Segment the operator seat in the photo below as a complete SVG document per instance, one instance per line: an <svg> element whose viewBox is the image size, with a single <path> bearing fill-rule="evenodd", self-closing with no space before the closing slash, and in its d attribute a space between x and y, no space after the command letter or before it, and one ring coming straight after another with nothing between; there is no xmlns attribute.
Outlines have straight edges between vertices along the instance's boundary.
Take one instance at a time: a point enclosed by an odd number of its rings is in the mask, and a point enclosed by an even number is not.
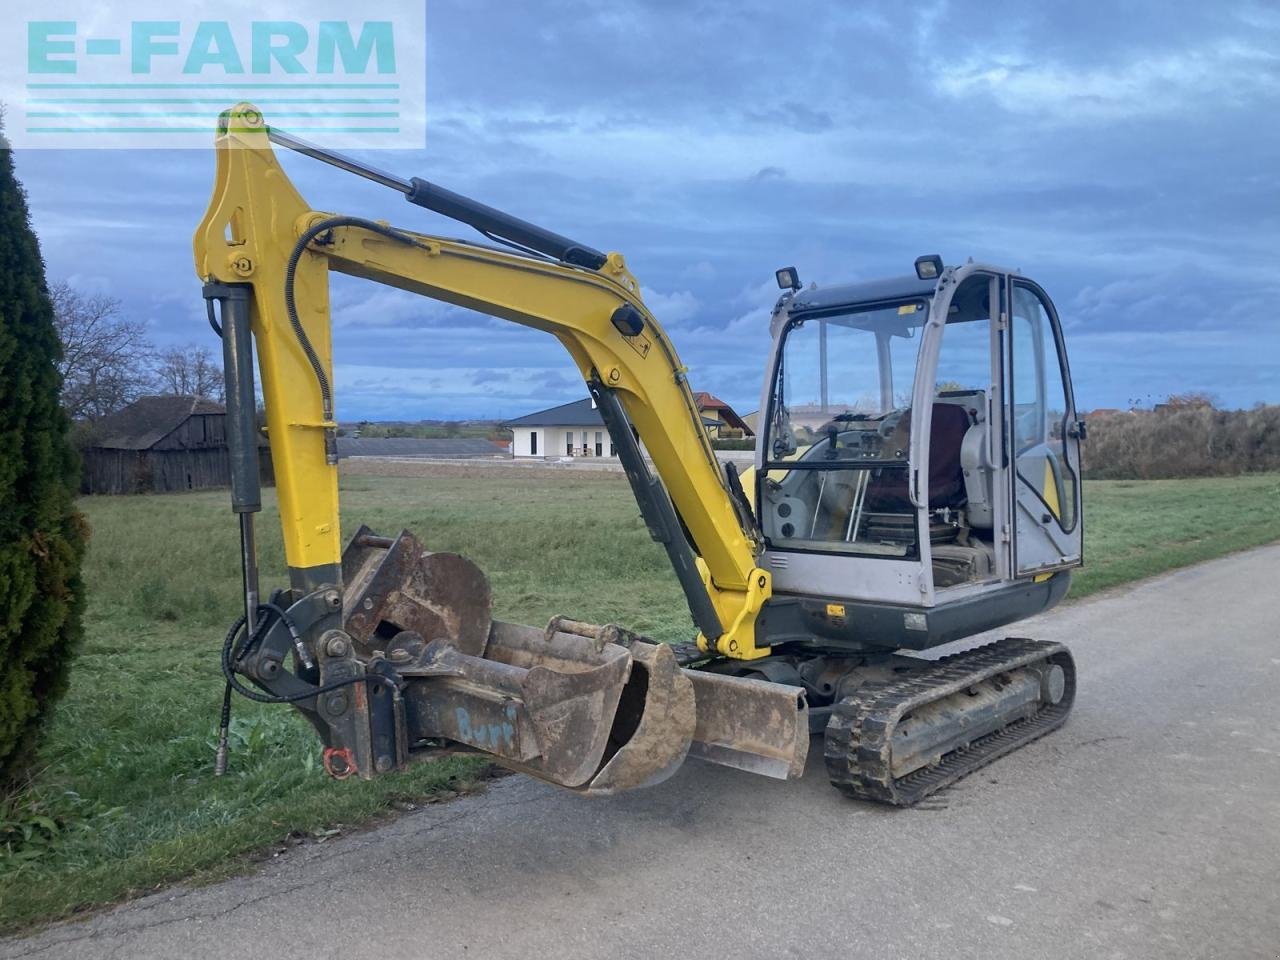
<svg viewBox="0 0 1280 960"><path fill-rule="evenodd" d="M933 402L929 454L929 508L960 507L966 503L965 482L961 461L961 452L964 438L971 425L970 417L965 409L957 404ZM899 511L913 509L908 492L908 471L904 469L882 469L868 484L866 499L867 508L873 510ZM903 413L903 422L910 424L911 410Z"/></svg>

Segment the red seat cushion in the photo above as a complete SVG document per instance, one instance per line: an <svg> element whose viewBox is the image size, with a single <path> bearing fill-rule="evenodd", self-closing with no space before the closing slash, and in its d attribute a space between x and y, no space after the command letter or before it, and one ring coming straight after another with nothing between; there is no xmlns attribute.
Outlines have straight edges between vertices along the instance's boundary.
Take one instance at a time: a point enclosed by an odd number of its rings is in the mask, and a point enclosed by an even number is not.
<svg viewBox="0 0 1280 960"><path fill-rule="evenodd" d="M969 416L963 407L953 404L934 402L932 412L929 459L929 505L931 509L962 506L966 500L961 457L962 441L970 425ZM884 469L870 481L867 492L867 506L872 510L911 509L908 492L908 474L906 469ZM910 411L903 415L909 417Z"/></svg>

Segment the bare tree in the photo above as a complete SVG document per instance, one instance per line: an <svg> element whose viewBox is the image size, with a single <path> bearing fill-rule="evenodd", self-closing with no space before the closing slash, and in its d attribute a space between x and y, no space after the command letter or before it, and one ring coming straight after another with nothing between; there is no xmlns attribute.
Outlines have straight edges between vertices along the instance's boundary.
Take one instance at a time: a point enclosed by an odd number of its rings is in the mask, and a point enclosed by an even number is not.
<svg viewBox="0 0 1280 960"><path fill-rule="evenodd" d="M184 346L167 348L158 354L155 367L156 384L159 392L164 394L199 397L219 401L223 399L223 372L210 349L205 345L189 344Z"/></svg>
<svg viewBox="0 0 1280 960"><path fill-rule="evenodd" d="M119 301L108 296L82 294L64 281L51 286L49 291L55 314L55 324L64 351L58 367L62 380L62 404L73 419L94 420L120 409L147 391L151 380L150 362L152 351L143 323L121 315Z"/></svg>

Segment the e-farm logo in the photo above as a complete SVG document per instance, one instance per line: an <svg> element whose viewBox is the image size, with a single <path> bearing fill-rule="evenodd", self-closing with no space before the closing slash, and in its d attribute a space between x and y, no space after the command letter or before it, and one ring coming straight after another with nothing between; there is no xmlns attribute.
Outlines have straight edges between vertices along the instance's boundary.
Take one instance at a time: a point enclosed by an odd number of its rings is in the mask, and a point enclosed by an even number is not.
<svg viewBox="0 0 1280 960"><path fill-rule="evenodd" d="M58 147L210 147L219 112L240 101L255 102L270 124L333 148L420 148L425 140L424 0L311 0L297 18L298 6L263 0L202 0L192 3L25 0L21 28L0 31L0 93L6 105L6 132L14 145L23 148Z"/></svg>

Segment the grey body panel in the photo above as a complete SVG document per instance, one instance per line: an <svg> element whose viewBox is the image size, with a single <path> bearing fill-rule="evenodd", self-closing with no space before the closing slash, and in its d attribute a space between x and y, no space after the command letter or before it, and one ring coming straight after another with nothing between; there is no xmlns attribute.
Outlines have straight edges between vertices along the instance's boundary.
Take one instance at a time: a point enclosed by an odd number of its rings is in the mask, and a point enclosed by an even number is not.
<svg viewBox="0 0 1280 960"><path fill-rule="evenodd" d="M1016 622L1051 609L1066 595L1070 582L1070 571L1061 571L1040 582L1022 580L926 608L904 604L849 600L836 596L821 597L777 595L767 602L758 624L765 641L771 645L790 644L821 650L856 651L905 649L924 650Z"/></svg>

